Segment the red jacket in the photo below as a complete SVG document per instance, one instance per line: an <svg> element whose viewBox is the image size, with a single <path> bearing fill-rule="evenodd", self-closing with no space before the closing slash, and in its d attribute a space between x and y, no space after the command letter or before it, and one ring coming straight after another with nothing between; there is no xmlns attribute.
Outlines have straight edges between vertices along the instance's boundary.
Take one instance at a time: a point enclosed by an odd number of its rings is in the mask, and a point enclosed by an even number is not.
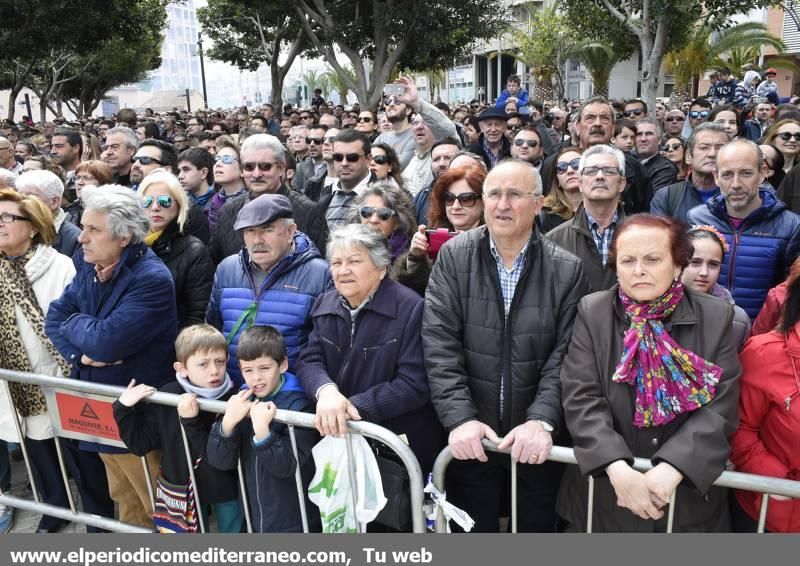
<svg viewBox="0 0 800 566"><path fill-rule="evenodd" d="M731 459L737 471L792 480L800 480L800 383L800 375L794 371L792 361L800 371L800 326L795 326L786 340L783 334L772 332L753 337L747 342L740 356L743 369L740 399L740 424L732 439ZM771 532L800 532L800 500L779 501L770 499L766 527ZM737 491L736 496L742 507L753 519L757 520L760 507L761 493Z"/></svg>
<svg viewBox="0 0 800 566"><path fill-rule="evenodd" d="M788 293L788 282L783 282L769 291L764 304L753 324L751 332L751 336L763 334L774 330L777 326L781 318L783 307L786 301Z"/></svg>

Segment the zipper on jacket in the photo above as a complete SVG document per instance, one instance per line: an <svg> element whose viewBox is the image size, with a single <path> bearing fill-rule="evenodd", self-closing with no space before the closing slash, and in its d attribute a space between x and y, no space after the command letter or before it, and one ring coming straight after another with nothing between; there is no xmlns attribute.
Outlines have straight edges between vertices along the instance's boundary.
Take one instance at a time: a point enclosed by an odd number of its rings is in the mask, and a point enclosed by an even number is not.
<svg viewBox="0 0 800 566"><path fill-rule="evenodd" d="M264 533L263 524L263 510L261 502L260 493L260 481L258 481L257 471L258 469L258 455L257 450L253 450L254 460L254 466L253 475L256 485L256 496L258 505L259 521L259 531L257 532Z"/></svg>
<svg viewBox="0 0 800 566"><path fill-rule="evenodd" d="M323 336L319 336L322 341L327 343L336 348L337 352L341 352L341 350L337 344L336 344L331 340Z"/></svg>
<svg viewBox="0 0 800 566"><path fill-rule="evenodd" d="M730 261L728 271L728 289L732 294L734 290L734 279L735 267L738 249L740 242L739 237L740 233L739 230L734 229L733 234L733 244L730 253Z"/></svg>
<svg viewBox="0 0 800 566"><path fill-rule="evenodd" d="M373 350L375 350L381 348L386 345L397 342L397 341L396 337L382 344L374 346L366 347L363 348L365 363L367 360L367 352Z"/></svg>

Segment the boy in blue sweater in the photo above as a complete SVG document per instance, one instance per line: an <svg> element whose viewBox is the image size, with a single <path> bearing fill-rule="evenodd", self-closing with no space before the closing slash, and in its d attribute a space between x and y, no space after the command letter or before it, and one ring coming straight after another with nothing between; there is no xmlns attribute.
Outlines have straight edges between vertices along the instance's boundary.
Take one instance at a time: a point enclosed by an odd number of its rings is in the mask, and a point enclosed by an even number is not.
<svg viewBox="0 0 800 566"><path fill-rule="evenodd" d="M242 461L253 530L257 532L302 532L303 528L294 470L298 464L293 453L288 427L273 420L277 409L313 413L313 406L295 375L288 373L288 358L283 336L272 326L254 326L243 332L238 345L238 359L245 385L242 390L229 399L223 419L215 424L209 437L207 451L210 464L221 470L235 470L238 458ZM311 450L320 438L315 430L295 427L295 436L303 486L302 497L306 506L310 532L321 532L319 510L308 500L307 487L314 474L314 466Z"/></svg>

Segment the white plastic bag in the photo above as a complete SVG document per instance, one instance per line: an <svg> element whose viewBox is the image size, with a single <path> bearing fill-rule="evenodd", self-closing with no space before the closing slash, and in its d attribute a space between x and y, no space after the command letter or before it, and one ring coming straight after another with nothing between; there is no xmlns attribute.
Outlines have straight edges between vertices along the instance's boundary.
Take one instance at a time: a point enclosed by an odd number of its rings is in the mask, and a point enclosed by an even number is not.
<svg viewBox="0 0 800 566"><path fill-rule="evenodd" d="M386 503L376 459L366 440L361 435L352 435L352 447L356 486L351 486L346 439L327 436L312 449L316 470L308 491L310 500L319 507L324 533L341 533L358 532L356 521L362 524L362 532L367 522L373 521ZM355 510L353 504L355 492Z"/></svg>

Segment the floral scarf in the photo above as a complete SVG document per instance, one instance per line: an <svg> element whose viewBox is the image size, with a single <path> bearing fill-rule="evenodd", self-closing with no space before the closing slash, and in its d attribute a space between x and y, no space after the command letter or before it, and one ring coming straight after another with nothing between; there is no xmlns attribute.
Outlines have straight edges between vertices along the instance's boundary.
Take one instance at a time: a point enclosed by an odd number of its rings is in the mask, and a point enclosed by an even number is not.
<svg viewBox="0 0 800 566"><path fill-rule="evenodd" d="M684 296L684 287L678 279L662 296L650 302L644 303L636 302L619 289L619 297L630 319L630 326L624 337L622 357L612 377L613 382L633 384L636 389L635 413L633 424L639 428L665 425L674 419L676 415L696 409L708 403L714 397L716 386L722 375L722 368L680 347L664 329L663 321L672 314Z"/></svg>

